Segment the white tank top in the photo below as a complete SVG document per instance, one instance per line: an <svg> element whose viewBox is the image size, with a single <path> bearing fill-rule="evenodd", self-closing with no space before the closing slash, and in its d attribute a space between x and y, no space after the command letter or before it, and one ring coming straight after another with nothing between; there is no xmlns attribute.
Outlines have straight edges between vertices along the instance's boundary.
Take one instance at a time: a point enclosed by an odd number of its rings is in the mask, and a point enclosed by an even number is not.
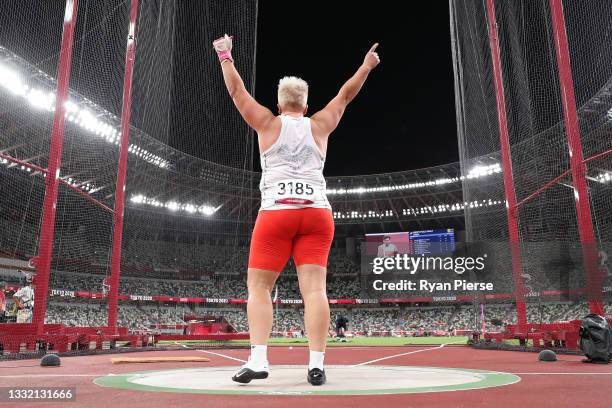
<svg viewBox="0 0 612 408"><path fill-rule="evenodd" d="M276 142L260 156L262 171L260 186L262 197L261 210L312 208L332 208L325 194L326 184L323 172L325 157L321 154L312 134L310 118L281 115L280 117L282 124L280 134Z"/></svg>

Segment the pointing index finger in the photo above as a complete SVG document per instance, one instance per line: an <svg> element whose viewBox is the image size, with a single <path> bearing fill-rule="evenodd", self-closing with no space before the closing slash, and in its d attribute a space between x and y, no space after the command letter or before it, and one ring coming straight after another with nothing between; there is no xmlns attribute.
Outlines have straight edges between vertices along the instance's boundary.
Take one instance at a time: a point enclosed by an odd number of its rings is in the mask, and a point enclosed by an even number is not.
<svg viewBox="0 0 612 408"><path fill-rule="evenodd" d="M379 44L380 43L375 43L371 48L369 51L370 52L374 52L378 46Z"/></svg>

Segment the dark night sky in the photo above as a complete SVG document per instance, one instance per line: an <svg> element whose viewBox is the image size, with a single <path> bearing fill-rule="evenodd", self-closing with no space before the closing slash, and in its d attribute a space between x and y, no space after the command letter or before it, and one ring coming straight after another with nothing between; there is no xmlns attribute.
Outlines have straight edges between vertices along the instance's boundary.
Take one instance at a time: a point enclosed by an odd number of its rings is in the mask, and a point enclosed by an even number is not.
<svg viewBox="0 0 612 408"><path fill-rule="evenodd" d="M256 99L276 112L276 91L279 78L285 75L298 75L310 83L309 114L314 113L325 105L360 65L366 52L375 41L380 43L379 52L382 62L371 74L362 91L348 108L342 121L330 140L325 175L368 174L419 168L458 161L448 3L443 0L416 2L385 2L374 5L363 2L340 0L333 1L281 2L270 0L259 0L256 79ZM137 66L145 67L143 72L136 70L137 86L140 73L153 73L158 94L147 99L135 93L132 116L138 126L143 124L136 119L146 108L153 109L146 117L147 132L172 146L198 157L207 158L206 153L238 155L232 142L201 143L197 129L209 126L203 113L218 105L218 100L202 98L213 80L227 98L210 44L213 38L234 26L245 25L240 21L229 21L233 9L223 0L209 3L198 0L150 1L141 4L139 17L148 24L149 32L140 26ZM79 4L79 27L86 25L91 32L85 41L76 40L71 87L116 113L119 109L124 41L122 31L115 28L125 25L128 0L81 0ZM0 43L54 76L57 52L60 41L64 2L5 0L7 4L0 13ZM156 44L157 35L167 39L177 29L174 92L188 92L184 98L172 99L179 126L168 138L160 131L168 128L163 118L169 117L166 94L171 80L162 81L165 75L165 43ZM209 78L195 78L203 64L209 64L215 74ZM179 11L173 21L171 12L157 13L174 7ZM208 27L204 36L201 27ZM148 70L152 60L154 69ZM258 159L254 169L259 170Z"/></svg>
<svg viewBox="0 0 612 408"><path fill-rule="evenodd" d="M345 175L387 172L431 166L458 160L454 99L452 58L450 44L448 5L446 1L419 2L418 10L411 4L391 3L378 7L359 2L337 1L279 2L264 0L259 3L257 58L256 97L260 102L276 111L276 87L278 79L285 75L297 75L308 81L310 86L309 109L311 114L322 108L359 66L372 43L380 42L379 52L382 62L371 74L361 93L349 107L342 121L330 140L325 175Z"/></svg>

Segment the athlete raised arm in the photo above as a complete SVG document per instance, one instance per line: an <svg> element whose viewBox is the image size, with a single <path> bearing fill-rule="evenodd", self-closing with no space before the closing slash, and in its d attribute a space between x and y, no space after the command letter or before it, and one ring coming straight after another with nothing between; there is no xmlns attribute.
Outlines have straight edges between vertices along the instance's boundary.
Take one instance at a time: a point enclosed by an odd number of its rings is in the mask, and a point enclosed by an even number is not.
<svg viewBox="0 0 612 408"><path fill-rule="evenodd" d="M291 255L296 265L300 290L305 308L305 323L310 352L307 380L313 385L323 385L326 379L323 363L330 318L329 305L326 293L326 277L328 257L334 233L334 224L330 205L325 193L326 187L323 171L329 136L337 126L347 106L359 92L370 72L381 62L376 51L378 44L372 46L358 70L342 87L336 97L323 109L311 118L305 116L307 112L308 84L300 78L284 77L278 82L278 116L258 103L247 91L231 57L232 38L226 35L212 42L220 61L226 86L232 99L243 118L258 134L262 173L260 188L262 196L260 209L252 235L247 274L248 299L247 310L251 348L250 360L231 378L237 382L244 383L268 377L267 344L272 326L272 309L271 292L279 275Z"/></svg>
<svg viewBox="0 0 612 408"><path fill-rule="evenodd" d="M313 125L313 132L315 137L321 139L321 143L336 129L342 117L347 106L358 94L366 80L371 70L375 68L380 63L380 59L376 50L379 43L375 43L367 53L362 64L357 71L341 88L337 95L328 103L326 107L312 116L311 121Z"/></svg>
<svg viewBox="0 0 612 408"><path fill-rule="evenodd" d="M222 69L225 84L230 95L239 112L249 126L257 132L258 136L260 151L272 143L275 135L280 131L280 119L276 116L268 109L260 104L250 95L245 86L243 81L234 65L234 61L231 55L231 50L233 45L232 38L227 35L214 41L213 45L219 57Z"/></svg>
<svg viewBox="0 0 612 408"><path fill-rule="evenodd" d="M213 43L220 60L225 84L234 103L247 124L258 133L260 151L265 151L276 139L280 130L280 122L279 117L275 115L267 108L258 103L248 92L241 77L234 65L231 53L233 42L231 37L226 34ZM326 139L337 127L347 106L358 94L370 73L380 62L380 58L376 50L379 44L375 43L366 54L363 62L356 72L341 88L337 95L321 110L312 116L313 132L318 145L326 147ZM298 105L287 107L306 115L308 106L302 107ZM281 104L277 105L279 113L281 113Z"/></svg>

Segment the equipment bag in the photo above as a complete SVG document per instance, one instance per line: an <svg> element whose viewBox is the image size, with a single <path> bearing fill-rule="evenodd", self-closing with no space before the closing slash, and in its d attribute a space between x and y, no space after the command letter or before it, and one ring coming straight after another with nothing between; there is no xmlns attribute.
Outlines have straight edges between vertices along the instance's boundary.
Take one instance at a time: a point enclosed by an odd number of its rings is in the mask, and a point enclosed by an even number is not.
<svg viewBox="0 0 612 408"><path fill-rule="evenodd" d="M589 314L582 320L579 332L580 338L580 348L588 359L586 362L609 363L612 356L612 330L607 320L603 317L596 314Z"/></svg>

